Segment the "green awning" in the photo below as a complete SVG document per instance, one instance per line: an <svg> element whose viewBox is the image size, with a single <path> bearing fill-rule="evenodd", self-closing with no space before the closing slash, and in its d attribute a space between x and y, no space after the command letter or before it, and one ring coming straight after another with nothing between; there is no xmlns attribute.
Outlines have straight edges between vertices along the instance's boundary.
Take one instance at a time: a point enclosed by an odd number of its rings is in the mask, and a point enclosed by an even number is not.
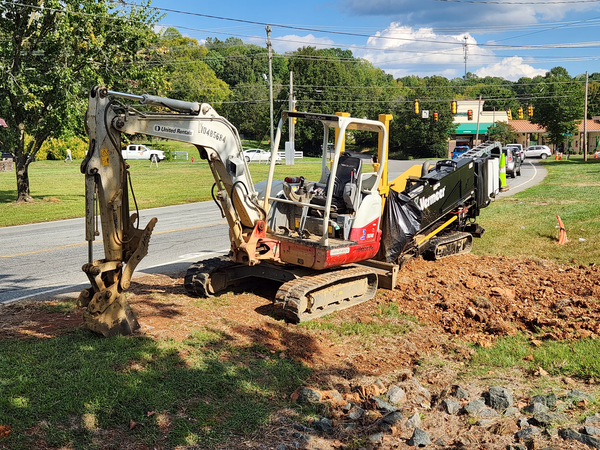
<svg viewBox="0 0 600 450"><path fill-rule="evenodd" d="M460 123L457 128L455 134L459 135L466 134L477 134L477 122L471 122L467 123ZM487 133L488 128L494 124L492 123L479 123L479 134L483 134Z"/></svg>

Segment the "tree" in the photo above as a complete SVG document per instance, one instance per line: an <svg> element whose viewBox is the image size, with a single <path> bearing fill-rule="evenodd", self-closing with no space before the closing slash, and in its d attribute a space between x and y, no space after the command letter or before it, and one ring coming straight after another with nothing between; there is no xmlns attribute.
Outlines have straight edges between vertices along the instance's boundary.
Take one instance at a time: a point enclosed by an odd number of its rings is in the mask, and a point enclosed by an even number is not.
<svg viewBox="0 0 600 450"><path fill-rule="evenodd" d="M489 140L502 142L502 145L513 142L516 138L517 134L515 129L509 124L501 121L497 121L491 126L488 129Z"/></svg>
<svg viewBox="0 0 600 450"><path fill-rule="evenodd" d="M225 101L230 94L227 84L216 76L214 72L204 60L208 52L207 48L198 44L197 40L182 36L177 29L170 27L165 30L160 39L160 47L164 68L168 75L168 80L172 96L180 100L204 102L213 104Z"/></svg>
<svg viewBox="0 0 600 450"><path fill-rule="evenodd" d="M83 117L89 88L95 83L105 83L115 90L141 85L153 88L157 87L153 74L160 70L141 65L149 56L144 50L155 36L151 26L159 19L155 12L145 6L126 6L102 0L98 1L49 0L42 3L34 0L24 0L20 2L0 2L0 117L5 118L9 126L3 133L1 148L15 156L18 202L31 201L28 168L46 139L60 136L65 129L83 130Z"/></svg>
<svg viewBox="0 0 600 450"><path fill-rule="evenodd" d="M557 146L565 140L565 136L577 134L578 124L583 119L584 111L584 87L570 77L565 69L561 67L555 67L545 75L535 87L537 98L533 97L534 115L529 120L547 129L551 142Z"/></svg>
<svg viewBox="0 0 600 450"><path fill-rule="evenodd" d="M449 134L455 131L454 118L450 111L450 101L453 97L450 83L446 78L439 76L432 76L417 80L413 77L401 79L410 83L410 89L393 111L394 119L390 127L390 147L400 151L404 156L423 157L447 157L448 151L448 142ZM413 107L415 98L419 100L420 109L419 114L415 114ZM422 118L422 110L429 110L429 118ZM434 119L434 112L438 112L438 121Z"/></svg>

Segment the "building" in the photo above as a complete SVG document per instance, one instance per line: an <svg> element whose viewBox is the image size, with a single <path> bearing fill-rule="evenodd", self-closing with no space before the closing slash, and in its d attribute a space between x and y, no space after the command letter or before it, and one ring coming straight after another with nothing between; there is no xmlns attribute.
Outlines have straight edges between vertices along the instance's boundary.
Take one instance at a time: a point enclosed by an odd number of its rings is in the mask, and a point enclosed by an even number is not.
<svg viewBox="0 0 600 450"><path fill-rule="evenodd" d="M497 121L508 122L508 115L506 111L483 111L485 101L473 100L461 100L457 102L457 112L454 119L454 123L458 125L455 133L451 138L449 142L449 153L458 145L467 145L471 148L484 141L489 127Z"/></svg>

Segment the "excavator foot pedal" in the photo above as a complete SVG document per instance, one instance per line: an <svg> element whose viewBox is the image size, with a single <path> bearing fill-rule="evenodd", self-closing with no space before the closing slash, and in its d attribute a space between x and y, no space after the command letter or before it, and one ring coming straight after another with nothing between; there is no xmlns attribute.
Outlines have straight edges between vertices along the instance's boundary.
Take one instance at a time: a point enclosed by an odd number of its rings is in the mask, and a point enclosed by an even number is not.
<svg viewBox="0 0 600 450"><path fill-rule="evenodd" d="M86 309L83 314L84 323L87 328L96 333L101 334L106 337L111 337L119 335L128 335L140 328L139 324L128 302L123 294L120 294L105 310L99 313L92 313Z"/></svg>

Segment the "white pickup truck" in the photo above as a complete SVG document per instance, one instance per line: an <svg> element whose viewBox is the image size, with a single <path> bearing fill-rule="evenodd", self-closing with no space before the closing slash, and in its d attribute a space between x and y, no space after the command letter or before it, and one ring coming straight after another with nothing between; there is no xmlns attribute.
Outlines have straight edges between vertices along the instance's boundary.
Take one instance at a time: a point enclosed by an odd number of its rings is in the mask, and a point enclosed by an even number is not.
<svg viewBox="0 0 600 450"><path fill-rule="evenodd" d="M157 150L151 149L143 145L135 145L131 144L133 145L128 145L126 149L122 150L122 155L124 159L139 160L152 160L161 161L165 159L165 155L164 151Z"/></svg>

